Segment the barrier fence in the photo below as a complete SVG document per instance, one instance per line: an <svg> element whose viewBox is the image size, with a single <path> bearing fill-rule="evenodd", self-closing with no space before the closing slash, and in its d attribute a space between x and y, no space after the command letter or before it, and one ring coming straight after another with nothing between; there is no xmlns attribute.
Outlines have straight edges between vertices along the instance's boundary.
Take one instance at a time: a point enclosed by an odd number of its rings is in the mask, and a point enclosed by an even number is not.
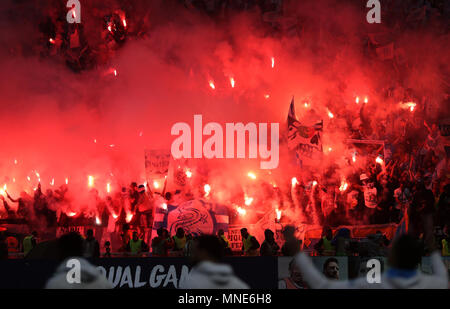
<svg viewBox="0 0 450 309"><path fill-rule="evenodd" d="M157 288L169 289L177 288L189 271L190 267L189 261L185 258L145 257L137 258L104 258L91 260L112 284L116 288ZM277 289L279 282L290 277L289 263L292 261L293 257L227 257L224 261L232 266L236 275L249 284L250 288ZM8 259L0 262L0 288L43 288L59 264L53 260ZM339 276L340 280L352 279L367 274L366 264L368 257L341 257L336 257L339 265ZM312 257L314 265L321 271L325 260L331 257L320 256L322 257ZM428 257L423 257L421 265L421 270L431 274L431 265ZM381 263L382 271L385 267L385 257L370 257L378 259ZM450 271L450 257L443 257L446 266Z"/></svg>

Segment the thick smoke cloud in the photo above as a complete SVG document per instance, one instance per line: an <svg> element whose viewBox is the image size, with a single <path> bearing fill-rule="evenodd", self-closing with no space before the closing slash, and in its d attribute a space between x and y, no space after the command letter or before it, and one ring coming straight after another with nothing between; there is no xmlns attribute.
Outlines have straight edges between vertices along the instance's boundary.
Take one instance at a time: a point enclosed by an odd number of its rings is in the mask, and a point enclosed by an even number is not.
<svg viewBox="0 0 450 309"><path fill-rule="evenodd" d="M145 181L143 148L168 149L174 138L170 134L170 127L177 122L193 123L193 114L202 114L205 122L279 122L284 135L290 99L295 95L297 114L300 121L325 120L323 140L325 155L317 164L318 168L337 163L343 175L346 171L343 156L349 156L344 142L348 132L348 124L344 119L356 119L360 108L354 104L356 95L370 100L366 108L373 126L391 113L398 112L398 102L388 102L383 99L383 89L392 85L398 74L374 55L368 55L361 38L366 32L380 32L387 28L395 33L397 46L404 50L404 61L409 64L403 87L414 89L434 102L433 118L444 116L438 102L445 97L445 82L441 76L449 70L449 39L428 31L400 31L395 29L395 20L387 20L380 25L368 25L365 20L366 13L365 2L321 1L287 1L284 8L285 16L303 21L295 30L296 35L270 35L257 10L235 13L227 19L214 19L194 10L188 10L175 2L152 1L146 6L139 1L134 2L136 16L127 17L130 24L146 15L151 20L145 37L132 37L109 59L95 69L75 73L57 58L39 56L37 45L41 39L37 25L56 7L36 1L6 1L2 4L0 65L2 69L0 88L1 97L0 130L3 135L0 158L0 184L5 182L16 195L23 186L31 193L39 174L44 188L48 188L52 178L58 186L68 176L70 184L85 192L88 175L94 175L101 189L109 181L117 188L134 180ZM222 168L211 169L208 182L223 188L217 198L225 201L239 192L240 182L245 183L248 170L257 170L257 161L215 161L204 163ZM101 39L101 22L92 18L95 10L112 11L120 3L114 1L82 2L82 16L87 40L93 43ZM294 173L288 163L287 151L283 148L280 155L280 169L273 172L274 181L288 185ZM230 77L235 79L235 88L230 87ZM328 110L334 114L333 120L327 116ZM273 56L276 66L270 67ZM117 69L117 77L110 72ZM208 84L214 82L214 91ZM308 101L308 109L302 105Z"/></svg>

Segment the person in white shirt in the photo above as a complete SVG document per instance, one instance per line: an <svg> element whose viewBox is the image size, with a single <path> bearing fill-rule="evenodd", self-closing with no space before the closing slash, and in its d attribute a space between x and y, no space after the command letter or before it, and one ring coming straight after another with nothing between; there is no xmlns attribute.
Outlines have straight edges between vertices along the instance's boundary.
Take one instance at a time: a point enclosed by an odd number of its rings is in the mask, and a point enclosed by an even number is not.
<svg viewBox="0 0 450 309"><path fill-rule="evenodd" d="M194 265L193 267L185 279L180 282L179 287L181 289L249 289L249 286L235 275L231 266L219 262L223 256L223 247L217 237L213 235L202 235L194 240L193 249L193 254L191 258Z"/></svg>
<svg viewBox="0 0 450 309"><path fill-rule="evenodd" d="M341 281L328 279L320 272L316 269L311 260L305 253L301 253L296 256L296 260L304 279L308 286L314 289L447 289L449 280L447 270L438 251L434 251L431 255L431 263L433 271L432 275L425 274L418 269L421 260L423 249L417 239L410 235L402 235L395 241L389 254L388 263L388 269L382 274L380 283L370 283L365 276L357 279Z"/></svg>

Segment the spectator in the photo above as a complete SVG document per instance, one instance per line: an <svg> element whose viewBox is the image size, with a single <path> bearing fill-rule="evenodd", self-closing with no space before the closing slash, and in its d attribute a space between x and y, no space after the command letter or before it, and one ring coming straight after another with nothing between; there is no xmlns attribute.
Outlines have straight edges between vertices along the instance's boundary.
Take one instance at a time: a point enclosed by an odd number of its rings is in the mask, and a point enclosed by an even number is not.
<svg viewBox="0 0 450 309"><path fill-rule="evenodd" d="M232 268L228 265L220 262L223 257L223 247L217 237L213 235L202 235L197 238L194 243L193 254L191 260L194 265L184 281L180 281L180 289L249 289L248 285L234 275Z"/></svg>
<svg viewBox="0 0 450 309"><path fill-rule="evenodd" d="M174 251L182 251L184 248L186 244L186 240L185 231L184 232L183 228L179 227L176 232L176 235L172 236L174 245L173 250Z"/></svg>
<svg viewBox="0 0 450 309"><path fill-rule="evenodd" d="M251 236L248 232L246 228L243 228L239 231L241 232L242 240L242 251L243 255L250 256L256 256L258 252L257 251L260 247L259 243L254 236Z"/></svg>
<svg viewBox="0 0 450 309"><path fill-rule="evenodd" d="M229 241L225 235L223 229L220 229L218 232L218 236L219 240L221 243L224 249L224 253L227 257L227 255L232 255L232 252Z"/></svg>
<svg viewBox="0 0 450 309"><path fill-rule="evenodd" d="M110 241L106 241L104 245L105 249L105 253L104 253L103 257L108 258L112 257L111 256L111 247L110 249L111 244Z"/></svg>
<svg viewBox="0 0 450 309"><path fill-rule="evenodd" d="M339 264L337 259L333 257L329 257L325 262L323 266L323 274L324 274L326 278L334 280L339 280Z"/></svg>
<svg viewBox="0 0 450 309"><path fill-rule="evenodd" d="M192 235L191 234L187 234L186 237L186 243L184 248L183 249L183 253L185 257L191 257L193 253L193 248L194 240Z"/></svg>
<svg viewBox="0 0 450 309"><path fill-rule="evenodd" d="M26 257L29 252L36 246L37 241L37 237L38 235L36 231L34 231L31 233L32 234L25 237L24 236L23 243L23 247L24 257Z"/></svg>
<svg viewBox="0 0 450 309"><path fill-rule="evenodd" d="M264 233L265 237L265 239L262 244L260 250L260 255L263 256L274 256L278 255L278 252L280 249L279 245L275 242L274 235L274 234L270 229L266 229Z"/></svg>
<svg viewBox="0 0 450 309"><path fill-rule="evenodd" d="M284 278L278 282L278 288L281 289L303 289L307 288L306 284L303 281L302 275L296 263L295 264L295 259L292 259L289 264L289 277Z"/></svg>
<svg viewBox="0 0 450 309"><path fill-rule="evenodd" d="M316 269L307 255L302 253L296 257L296 261L308 286L315 289L365 289L374 288L378 289L382 288L387 289L425 289L434 288L447 289L448 285L448 273L438 251L433 252L431 256L433 275L427 275L422 273L418 268L421 258L423 250L416 238L410 235L402 235L395 241L389 254L388 263L390 269L382 274L380 283L369 283L366 277L359 278L354 280L344 281L330 280Z"/></svg>
<svg viewBox="0 0 450 309"><path fill-rule="evenodd" d="M293 256L300 252L300 248L302 243L301 240L300 240L295 237L295 227L291 226L287 225L289 226L286 226L282 233L285 240L285 242L282 247L281 251L283 256Z"/></svg>
<svg viewBox="0 0 450 309"><path fill-rule="evenodd" d="M322 232L322 236L318 243L314 246L314 247L320 256L321 255L330 256L335 254L335 248L332 244L333 236L332 228L324 226Z"/></svg>
<svg viewBox="0 0 450 309"><path fill-rule="evenodd" d="M421 181L419 181L416 186L416 190L414 193L412 202L410 206L409 213L410 226L408 231L414 236L419 237L423 232L423 239L428 251L434 247L433 226L433 216L435 211L434 204L434 196L431 190L425 188L425 184Z"/></svg>
<svg viewBox="0 0 450 309"><path fill-rule="evenodd" d="M113 288L111 284L101 272L96 267L92 265L85 259L81 257L83 254L83 239L78 233L72 232L62 236L58 239L59 259L63 261L57 268L55 273L53 275L47 282L45 288L48 289L108 289ZM69 282L68 278L73 274L68 272L75 267L79 267L80 273L79 282L75 281L76 277L73 278L75 282ZM76 275L76 271L72 273Z"/></svg>
<svg viewBox="0 0 450 309"><path fill-rule="evenodd" d="M92 229L88 229L86 233L86 238L83 243L83 256L86 258L99 258L100 256L100 250L98 241L94 238L94 234Z"/></svg>
<svg viewBox="0 0 450 309"><path fill-rule="evenodd" d="M170 247L169 239L168 234L166 230L160 227L157 231L157 237L155 237L152 241L152 254L155 256L168 256L168 251Z"/></svg>
<svg viewBox="0 0 450 309"><path fill-rule="evenodd" d="M138 233L135 231L134 231L130 240L127 246L127 251L134 255L137 255L143 252L148 252L148 247L144 240L138 237Z"/></svg>

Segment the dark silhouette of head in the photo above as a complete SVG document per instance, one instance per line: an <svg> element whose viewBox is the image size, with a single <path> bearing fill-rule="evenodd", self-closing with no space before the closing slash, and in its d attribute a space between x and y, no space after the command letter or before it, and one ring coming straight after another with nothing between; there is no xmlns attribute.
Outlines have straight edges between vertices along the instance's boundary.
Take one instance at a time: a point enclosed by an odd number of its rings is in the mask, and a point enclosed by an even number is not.
<svg viewBox="0 0 450 309"><path fill-rule="evenodd" d="M86 235L88 239L92 239L94 235L93 231L92 229L88 229L86 233Z"/></svg>
<svg viewBox="0 0 450 309"><path fill-rule="evenodd" d="M163 228L161 227L162 228L158 228L157 231L157 235L160 237L164 236L163 235Z"/></svg>
<svg viewBox="0 0 450 309"><path fill-rule="evenodd" d="M273 231L269 230L271 229L266 229L264 232L265 238L267 241L271 241L274 240L274 235Z"/></svg>
<svg viewBox="0 0 450 309"><path fill-rule="evenodd" d="M83 239L78 232L71 232L61 236L58 240L59 258L61 261L71 257L81 257L83 252Z"/></svg>
<svg viewBox="0 0 450 309"><path fill-rule="evenodd" d="M170 201L172 197L172 193L170 192L166 192L165 195L165 199L168 201Z"/></svg>
<svg viewBox="0 0 450 309"><path fill-rule="evenodd" d="M283 229L282 233L286 240L287 239L294 237L295 233L295 227L290 225L288 225Z"/></svg>
<svg viewBox="0 0 450 309"><path fill-rule="evenodd" d="M393 244L392 248L389 254L388 262L391 267L404 270L412 270L416 269L421 260L423 253L423 246L416 238L411 235L405 234L396 239Z"/></svg>
<svg viewBox="0 0 450 309"><path fill-rule="evenodd" d="M247 228L242 228L240 231L241 235L243 238L247 238L249 234Z"/></svg>
<svg viewBox="0 0 450 309"><path fill-rule="evenodd" d="M222 245L217 237L213 235L201 235L194 239L193 253L192 258L192 262L195 264L204 261L218 262L223 258L224 254L223 246Z"/></svg>
<svg viewBox="0 0 450 309"><path fill-rule="evenodd" d="M184 229L180 227L181 228L178 228L176 232L176 236L179 238L183 238L185 234L185 233Z"/></svg>

